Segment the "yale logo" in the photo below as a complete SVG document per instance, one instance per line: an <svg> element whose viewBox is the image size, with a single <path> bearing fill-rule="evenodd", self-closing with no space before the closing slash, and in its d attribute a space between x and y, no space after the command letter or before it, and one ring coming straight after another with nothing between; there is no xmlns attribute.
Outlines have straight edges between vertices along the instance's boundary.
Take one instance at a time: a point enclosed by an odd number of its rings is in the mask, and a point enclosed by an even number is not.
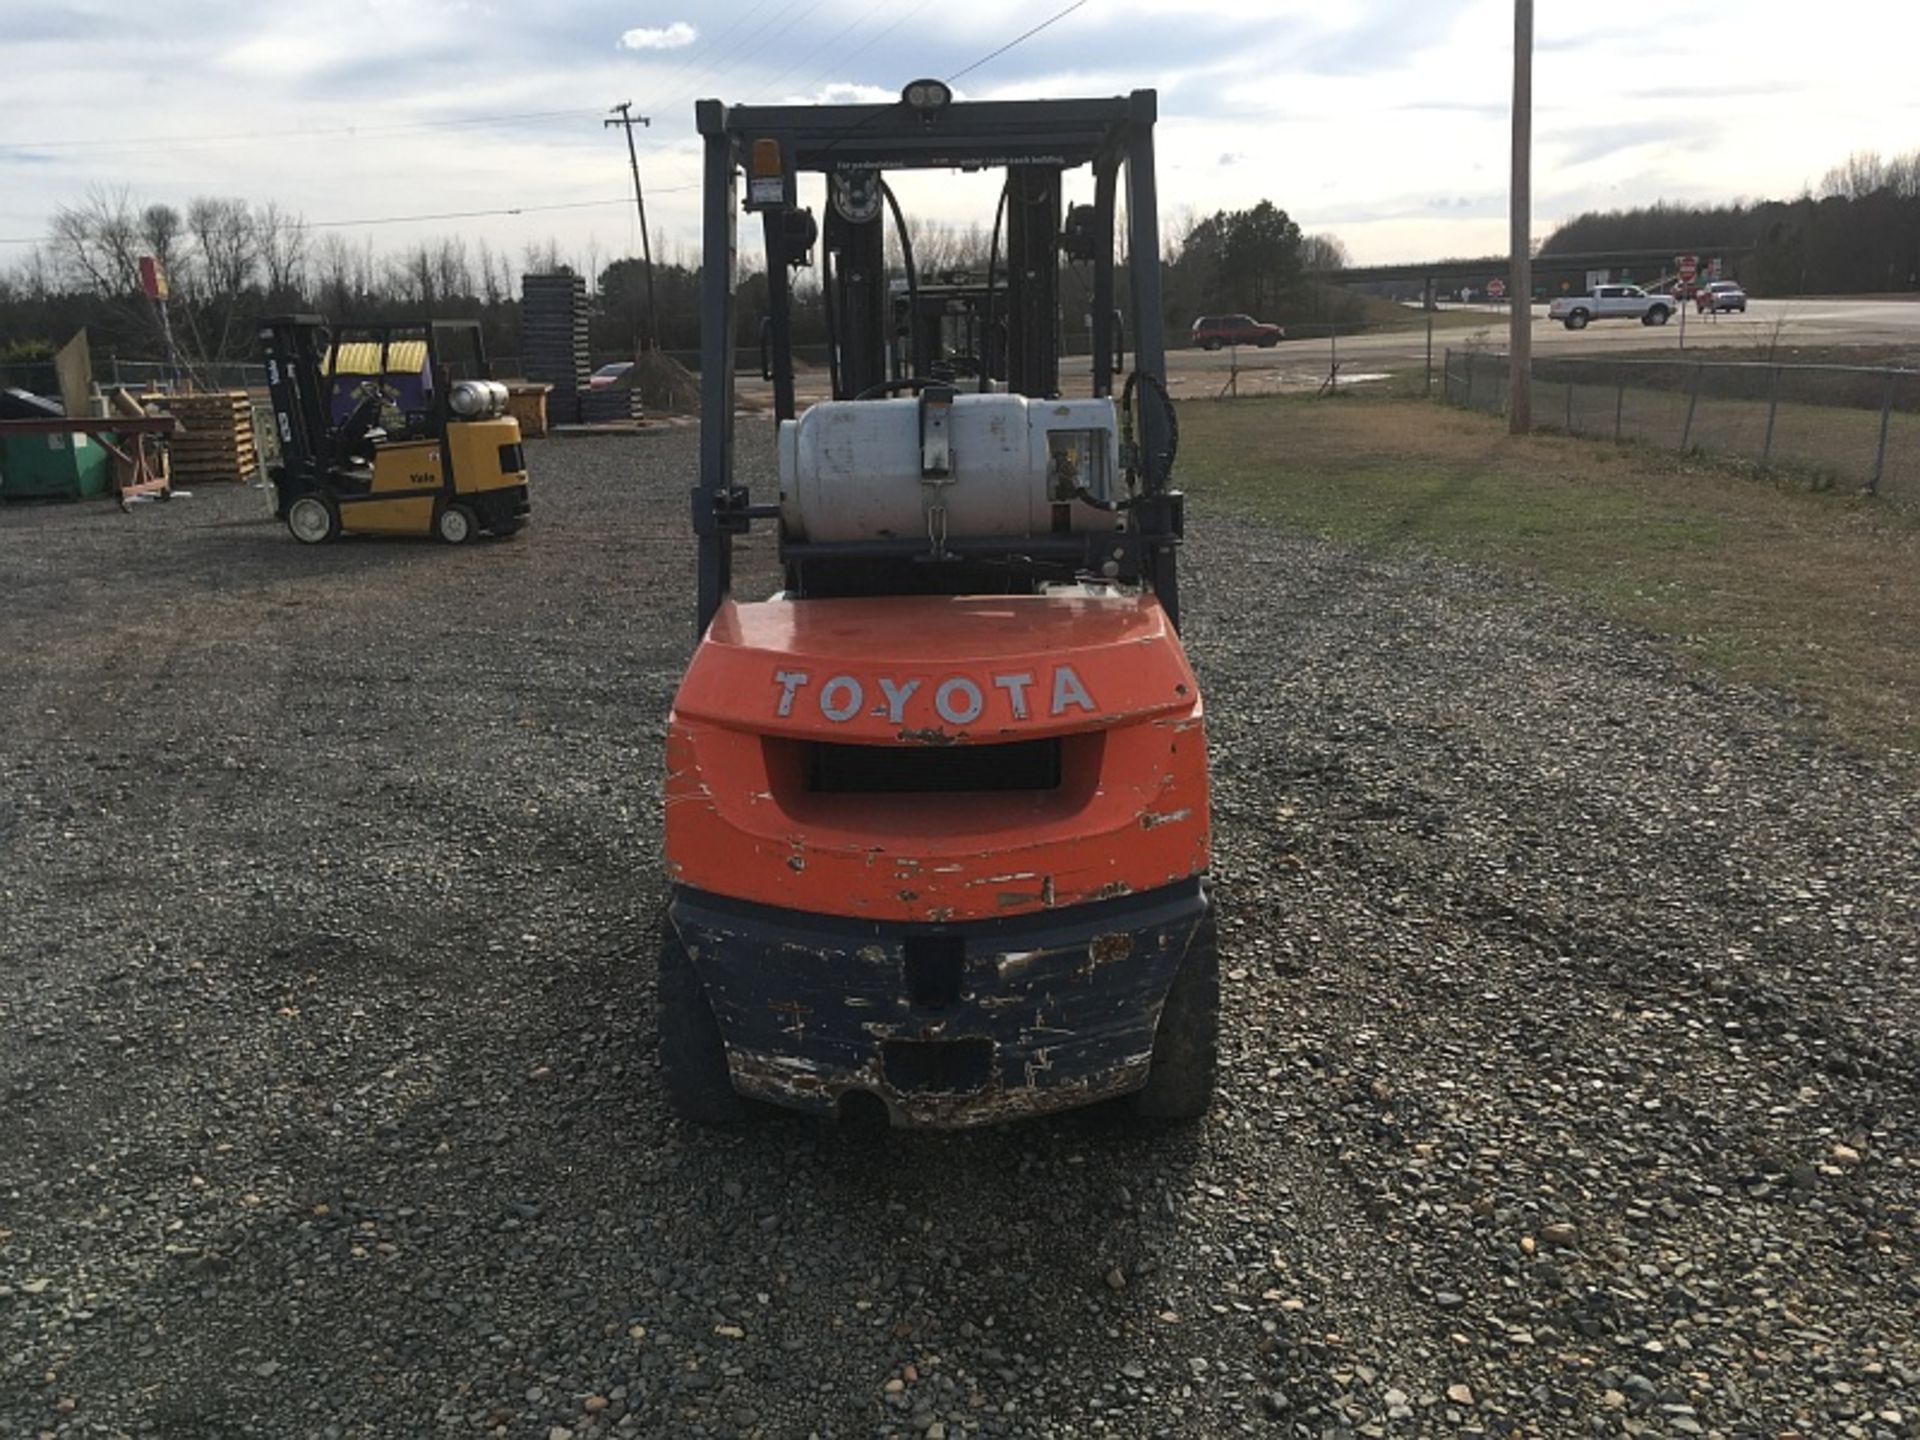
<svg viewBox="0 0 1920 1440"><path fill-rule="evenodd" d="M930 697L934 712L947 724L962 726L979 721L991 701L1016 720L1030 719L1044 701L1047 715L1057 717L1073 709L1097 714L1097 706L1071 665L1054 666L1047 685L1036 688L1036 675L1024 671L992 675L986 687L965 676L951 676L932 685ZM822 718L841 725L861 714L872 700L872 714L894 724L904 724L908 704L924 691L925 683L919 678L897 681L884 675L873 680L876 692L871 696L860 678L835 673L814 689L812 675L805 671L775 670L772 681L780 689L775 711L779 717L791 716L804 691L809 692Z"/></svg>

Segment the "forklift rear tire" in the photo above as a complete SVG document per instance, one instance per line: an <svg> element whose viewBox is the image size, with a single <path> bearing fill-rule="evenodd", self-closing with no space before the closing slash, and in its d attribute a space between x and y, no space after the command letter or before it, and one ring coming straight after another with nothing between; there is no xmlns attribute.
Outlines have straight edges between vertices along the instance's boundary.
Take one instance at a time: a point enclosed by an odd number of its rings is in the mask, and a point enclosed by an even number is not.
<svg viewBox="0 0 1920 1440"><path fill-rule="evenodd" d="M471 538L478 528L478 522L473 511L466 506L457 504L444 507L440 512L435 522L436 533L443 542L454 545L463 544Z"/></svg>
<svg viewBox="0 0 1920 1440"><path fill-rule="evenodd" d="M1131 1097L1133 1112L1140 1117L1163 1120L1194 1120L1204 1115L1212 1103L1217 1065L1219 1010L1219 972L1216 923L1212 906L1197 926L1163 1006L1155 1036L1149 1077L1146 1086Z"/></svg>
<svg viewBox="0 0 1920 1440"><path fill-rule="evenodd" d="M669 921L663 920L663 935L658 963L658 1024L663 1081L670 1106L679 1118L693 1123L719 1125L737 1123L748 1117L747 1103L732 1087L724 1042L711 1007L688 952Z"/></svg>
<svg viewBox="0 0 1920 1440"><path fill-rule="evenodd" d="M338 516L333 506L320 496L304 495L295 499L287 509L286 522L291 535L305 544L319 544L333 539L339 532Z"/></svg>

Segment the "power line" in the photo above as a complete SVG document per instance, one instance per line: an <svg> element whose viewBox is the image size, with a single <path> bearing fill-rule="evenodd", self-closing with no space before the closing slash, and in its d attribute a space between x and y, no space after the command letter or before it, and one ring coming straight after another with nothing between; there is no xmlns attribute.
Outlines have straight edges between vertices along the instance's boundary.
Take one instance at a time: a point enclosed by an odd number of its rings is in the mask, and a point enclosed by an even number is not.
<svg viewBox="0 0 1920 1440"><path fill-rule="evenodd" d="M528 214L630 204L629 197L618 198L390 216L293 222L294 229L357 228L406 223ZM0 245L28 245L46 243L48 236L0 237ZM699 181L670 187L655 187L655 194L681 193L699 188Z"/></svg>
<svg viewBox="0 0 1920 1440"><path fill-rule="evenodd" d="M730 24L705 41L692 48L681 61L649 87L660 93L668 92L670 87L686 83L689 75L693 76L692 84L696 86L722 62L717 52L723 44L745 29L747 24L770 0L755 0L754 4ZM665 107L655 106L656 110L665 113ZM732 53L738 54L738 46Z"/></svg>
<svg viewBox="0 0 1920 1440"><path fill-rule="evenodd" d="M851 49L840 54L836 62L836 70L824 74L802 88L805 92L816 90L849 62L897 29L927 4L929 0L917 0L890 23ZM857 19L832 37L765 83L769 90L803 65L810 63L835 45L838 41L861 23L861 19Z"/></svg>
<svg viewBox="0 0 1920 1440"><path fill-rule="evenodd" d="M378 125L358 125L287 131L237 131L146 137L133 141L123 138L96 140L0 141L0 150L29 151L60 149L149 149L157 145L195 145L267 140L277 143L300 139L400 133L413 131L560 118L578 119L598 114L594 110L566 109L524 112Z"/></svg>
<svg viewBox="0 0 1920 1440"><path fill-rule="evenodd" d="M929 0L917 0L917 2L886 26L855 47L841 55L837 64L843 66L892 33L926 6ZM828 71L820 74L804 88L809 91L816 90L833 77L834 72Z"/></svg>
<svg viewBox="0 0 1920 1440"><path fill-rule="evenodd" d="M802 0L791 0L762 26L758 35L747 37L723 56L717 56L695 75L682 92L655 109L664 116L670 116L686 103L698 97L699 89L710 76L716 75L724 69L741 64L818 7L822 0L814 0L801 11ZM647 148L655 150L674 142L664 139Z"/></svg>
<svg viewBox="0 0 1920 1440"><path fill-rule="evenodd" d="M1073 0L1075 1L1020 35L947 78L948 85L994 60L1083 7L1089 0Z"/></svg>

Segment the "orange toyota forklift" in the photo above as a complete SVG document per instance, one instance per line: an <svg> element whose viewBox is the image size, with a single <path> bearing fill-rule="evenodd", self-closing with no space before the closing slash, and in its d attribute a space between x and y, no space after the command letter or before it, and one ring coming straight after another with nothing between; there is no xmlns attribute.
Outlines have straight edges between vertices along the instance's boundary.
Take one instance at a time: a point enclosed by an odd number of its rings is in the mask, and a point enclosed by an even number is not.
<svg viewBox="0 0 1920 1440"><path fill-rule="evenodd" d="M348 532L429 537L460 545L480 532L509 536L524 526L530 513L526 463L518 421L507 413L507 388L491 378L479 325L471 321L430 321L335 331L319 316L296 315L263 320L257 332L267 370L281 459L269 469L277 517L303 543L319 544ZM367 374L347 373L340 356L350 348L371 355Z"/></svg>
<svg viewBox="0 0 1920 1440"><path fill-rule="evenodd" d="M1210 896L1208 779L1201 696L1177 634L1182 497L1170 482L1178 432L1165 388L1151 90L1111 99L958 103L941 81L917 81L887 105L696 108L705 148L701 461L692 514L698 547L697 644L668 719L664 841L671 891L659 958L659 1038L665 1093L683 1118L724 1123L758 1100L831 1116L864 1106L903 1126L968 1127L1120 1097L1142 1116L1193 1119L1209 1108L1215 1075L1219 969ZM1005 329L1005 359L966 377L899 372L930 347L893 335L884 228L890 211L913 290L912 250L890 170L1004 170L983 304L985 330ZM779 490L755 495L733 473L734 224L743 200L764 237ZM796 413L791 337L792 273L819 249L833 396ZM1062 265L1086 271L1095 341L1087 372L1065 383L1059 350ZM783 585L770 599L733 595L732 543L761 521L777 529ZM1135 347L1133 374L1116 351L1116 204L1124 178ZM801 174L825 177L822 220L798 203ZM1067 205L1065 176L1090 166L1093 200ZM904 324L924 324L927 307L908 304Z"/></svg>

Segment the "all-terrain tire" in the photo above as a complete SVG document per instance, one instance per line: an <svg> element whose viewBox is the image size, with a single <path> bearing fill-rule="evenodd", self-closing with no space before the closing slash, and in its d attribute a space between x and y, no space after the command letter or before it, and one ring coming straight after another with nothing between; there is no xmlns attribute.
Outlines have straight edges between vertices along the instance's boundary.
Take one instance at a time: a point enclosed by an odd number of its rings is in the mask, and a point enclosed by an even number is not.
<svg viewBox="0 0 1920 1440"><path fill-rule="evenodd" d="M668 1102L676 1115L689 1122L718 1125L740 1122L748 1115L746 1103L732 1087L722 1035L692 961L670 920L662 919L663 932L658 961L658 1026L662 1076Z"/></svg>
<svg viewBox="0 0 1920 1440"><path fill-rule="evenodd" d="M1203 1116L1211 1106L1217 1069L1219 1017L1219 968L1215 914L1211 903L1195 930L1163 1006L1155 1036L1150 1073L1146 1086L1131 1097L1132 1111L1140 1117L1167 1120L1192 1120Z"/></svg>

